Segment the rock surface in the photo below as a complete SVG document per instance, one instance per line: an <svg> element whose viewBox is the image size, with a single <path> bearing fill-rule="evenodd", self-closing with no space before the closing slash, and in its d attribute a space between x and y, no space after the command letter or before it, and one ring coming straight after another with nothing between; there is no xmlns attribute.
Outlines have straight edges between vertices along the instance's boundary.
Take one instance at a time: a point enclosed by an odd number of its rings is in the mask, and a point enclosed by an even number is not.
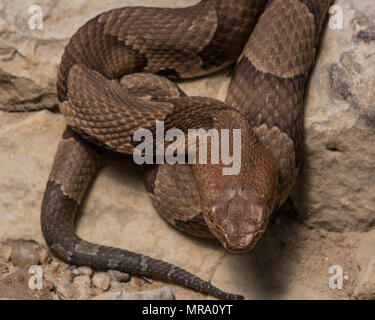
<svg viewBox="0 0 375 320"><path fill-rule="evenodd" d="M57 293L60 298L64 300L72 299L74 297L75 293L75 288L74 286L68 279L64 278L57 282Z"/></svg>
<svg viewBox="0 0 375 320"><path fill-rule="evenodd" d="M359 245L355 252L356 258L360 267L361 271L358 277L357 284L354 293L355 297L359 299L375 299L375 230L362 235L360 237Z"/></svg>
<svg viewBox="0 0 375 320"><path fill-rule="evenodd" d="M0 300L48 300L52 299L52 295L45 289L41 291L34 291L29 288L29 280L31 276L25 269L21 269L12 273L0 280Z"/></svg>
<svg viewBox="0 0 375 320"><path fill-rule="evenodd" d="M94 293L92 287L92 282L90 277L86 275L82 275L75 278L74 277L73 284L76 288L77 298L79 300L90 300L94 295Z"/></svg>
<svg viewBox="0 0 375 320"><path fill-rule="evenodd" d="M361 277L359 282L354 292L355 297L359 299L370 300L375 300L375 259L372 259L365 270L361 273Z"/></svg>
<svg viewBox="0 0 375 320"><path fill-rule="evenodd" d="M38 265L40 261L39 255L38 254L31 245L25 245L21 246L18 246L14 248L13 248L10 259L11 257L12 263L16 266L25 267L29 267L34 265Z"/></svg>
<svg viewBox="0 0 375 320"><path fill-rule="evenodd" d="M121 272L116 270L109 270L107 273L111 281L126 282L128 282L130 279L130 274Z"/></svg>
<svg viewBox="0 0 375 320"><path fill-rule="evenodd" d="M375 170L375 74L373 68L375 61L375 36L366 36L374 33L375 9L372 1L338 0L334 2L343 9L344 26L343 30L328 30L321 47L321 52L307 92L305 112L305 165L293 198L301 215L309 225L332 231L367 231L375 226Z"/></svg>
<svg viewBox="0 0 375 320"><path fill-rule="evenodd" d="M135 292L130 292L120 291L105 293L92 299L95 300L173 300L174 298L173 292L167 286L162 288L149 291Z"/></svg>
<svg viewBox="0 0 375 320"><path fill-rule="evenodd" d="M328 288L328 268L335 263L343 265L349 276L344 297L351 298L358 275L357 260L352 254L355 243L336 235L345 231L363 232L375 227L375 171L375 120L374 73L371 68L375 61L375 47L371 23L375 16L372 0L336 0L344 11L344 30L327 30L321 47L322 51L311 79L306 99L305 129L306 139L305 162L297 192L292 196L300 213L293 216L293 221L281 214L254 252L239 256L226 253L217 242L197 240L179 233L158 217L143 187L141 172L133 165L115 157L109 160L93 184L84 203L78 222L78 234L85 239L107 245L129 249L177 264L218 286L222 289L244 294L246 298L287 299L321 299L344 298ZM28 26L28 8L35 2L16 0L0 4L0 105L44 104L55 103L56 70L65 44L76 29L88 19L105 10L124 5L176 6L176 1L170 0L94 1L83 0L72 2L65 0L39 1L44 13L44 30L31 31ZM46 111L28 114L9 114L0 112L0 239L23 237L43 242L39 221L41 201L55 151L65 125L62 116ZM224 99L229 82L230 71L226 70L208 78L183 82L180 86L190 95L209 96ZM55 282L58 292L67 299L76 298L76 289L69 279L64 288ZM206 297L172 286L177 297L205 298ZM48 265L52 273L60 272L61 267L54 262ZM318 231L309 231L303 226L295 223L296 218ZM132 286L132 282L125 284L116 282L117 290ZM178 6L193 4L199 1L180 0ZM367 255L375 256L373 248L367 247ZM326 232L336 231L330 240ZM87 285L87 298L93 294Z"/></svg>
<svg viewBox="0 0 375 320"><path fill-rule="evenodd" d="M107 274L103 273L97 273L92 279L92 283L94 287L104 290L102 291L106 291L109 289L111 281L109 276Z"/></svg>

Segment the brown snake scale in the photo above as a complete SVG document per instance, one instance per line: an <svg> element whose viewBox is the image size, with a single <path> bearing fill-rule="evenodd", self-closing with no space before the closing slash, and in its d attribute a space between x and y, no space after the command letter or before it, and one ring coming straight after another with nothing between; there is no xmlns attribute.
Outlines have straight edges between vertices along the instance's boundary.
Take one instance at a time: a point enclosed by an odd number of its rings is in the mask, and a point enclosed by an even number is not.
<svg viewBox="0 0 375 320"><path fill-rule="evenodd" d="M189 129L241 129L241 173L237 176L222 176L223 163L204 165L146 165L145 185L159 214L178 229L195 236L217 238L227 250L234 252L246 252L252 249L267 227L269 217L289 196L298 174L303 126L303 100L306 80L314 63L320 36L329 7L334 0L203 0L196 5L178 9L127 7L108 11L90 20L75 33L66 47L59 69L57 88L60 108L68 124L58 149L43 200L41 221L43 234L53 253L70 264L90 266L97 269L115 269L169 281L223 299L241 299L241 296L226 293L182 269L168 263L121 249L96 245L80 239L74 232L75 216L87 188L98 169L104 148L131 155L136 145L132 139L134 132L141 128L149 129L154 133L156 121L164 120L166 129L179 128L185 132ZM183 79L210 74L236 62L226 103L207 98L186 96L179 87L160 75Z"/></svg>

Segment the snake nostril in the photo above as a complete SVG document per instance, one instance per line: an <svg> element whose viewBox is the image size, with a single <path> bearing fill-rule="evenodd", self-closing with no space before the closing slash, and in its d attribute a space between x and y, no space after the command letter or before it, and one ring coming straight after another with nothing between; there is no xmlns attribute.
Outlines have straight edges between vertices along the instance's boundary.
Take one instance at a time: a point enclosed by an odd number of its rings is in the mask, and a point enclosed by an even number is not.
<svg viewBox="0 0 375 320"><path fill-rule="evenodd" d="M256 231L256 226L253 222L252 220L248 219L243 221L242 221L240 225L240 230L239 230L241 235L247 235L252 233Z"/></svg>

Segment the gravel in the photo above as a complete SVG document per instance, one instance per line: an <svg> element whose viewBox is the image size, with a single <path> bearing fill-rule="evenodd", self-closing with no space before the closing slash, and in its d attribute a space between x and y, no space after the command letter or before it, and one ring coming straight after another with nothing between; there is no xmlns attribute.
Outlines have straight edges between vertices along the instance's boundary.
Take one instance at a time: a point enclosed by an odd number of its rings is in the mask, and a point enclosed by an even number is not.
<svg viewBox="0 0 375 320"><path fill-rule="evenodd" d="M77 274L79 275L83 275L91 277L93 273L93 270L89 267L82 266L75 269L77 270Z"/></svg>
<svg viewBox="0 0 375 320"><path fill-rule="evenodd" d="M36 252L32 245L25 243L26 244L15 245L12 250L10 259L15 266L23 267L27 268L34 265L38 265L40 261L40 258L38 252Z"/></svg>
<svg viewBox="0 0 375 320"><path fill-rule="evenodd" d="M92 288L92 285L90 276L86 275L81 275L83 276L78 276L74 279L73 283L76 289L77 297L78 300L88 300L90 299L94 296L94 292Z"/></svg>
<svg viewBox="0 0 375 320"><path fill-rule="evenodd" d="M362 300L375 300L375 258L373 258L369 263L369 264L366 269L365 269L361 272L360 277L358 284L355 289L354 294L355 298Z"/></svg>
<svg viewBox="0 0 375 320"><path fill-rule="evenodd" d="M68 300L73 298L75 294L75 288L73 284L66 278L64 278L60 280L57 285L57 293L59 297L60 298L64 300Z"/></svg>
<svg viewBox="0 0 375 320"><path fill-rule="evenodd" d="M96 273L93 277L92 279L92 283L94 287L101 289L104 291L107 291L110 287L111 282L110 278L107 274L103 273Z"/></svg>
<svg viewBox="0 0 375 320"><path fill-rule="evenodd" d="M108 292L98 296L92 300L174 300L174 295L171 289L167 287L163 287L161 288L148 291L134 292L127 292L123 290L112 292Z"/></svg>
<svg viewBox="0 0 375 320"><path fill-rule="evenodd" d="M114 280L120 282L126 282L130 281L131 277L129 273L125 273L115 270L109 270L107 273L110 279L110 280Z"/></svg>

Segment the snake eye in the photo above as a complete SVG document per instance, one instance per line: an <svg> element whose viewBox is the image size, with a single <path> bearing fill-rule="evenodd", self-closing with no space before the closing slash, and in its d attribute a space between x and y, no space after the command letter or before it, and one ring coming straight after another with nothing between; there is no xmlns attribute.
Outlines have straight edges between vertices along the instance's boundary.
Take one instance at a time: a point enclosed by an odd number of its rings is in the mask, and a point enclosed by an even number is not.
<svg viewBox="0 0 375 320"><path fill-rule="evenodd" d="M242 186L240 189L239 194L243 199L248 200L252 197L251 196L250 188L246 186Z"/></svg>
<svg viewBox="0 0 375 320"><path fill-rule="evenodd" d="M222 196L222 199L230 200L234 198L236 194L236 190L235 186L230 186L232 187L228 187L225 191L225 195L223 192Z"/></svg>

